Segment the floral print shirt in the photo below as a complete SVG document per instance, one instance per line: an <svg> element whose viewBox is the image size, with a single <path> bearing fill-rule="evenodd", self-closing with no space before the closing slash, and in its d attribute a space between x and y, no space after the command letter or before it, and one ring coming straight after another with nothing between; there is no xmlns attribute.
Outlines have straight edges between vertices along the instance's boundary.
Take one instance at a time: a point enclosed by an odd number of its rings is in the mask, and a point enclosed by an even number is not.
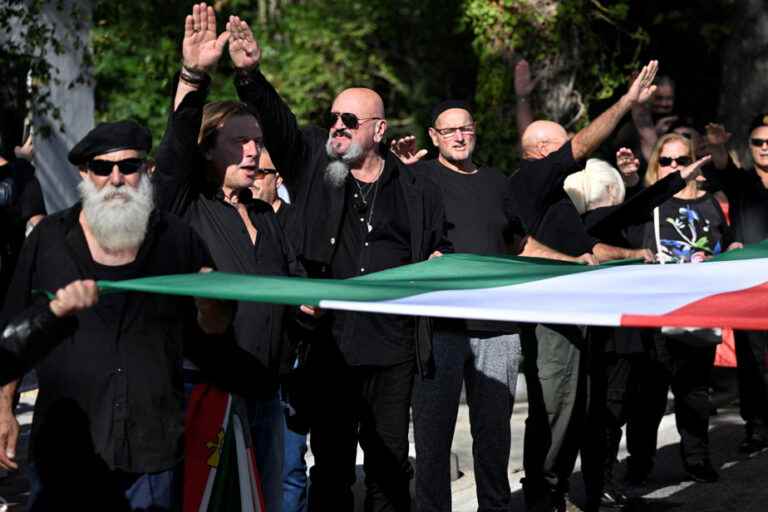
<svg viewBox="0 0 768 512"><path fill-rule="evenodd" d="M716 199L710 194L706 194L698 199L684 199L672 198L660 206L659 216L660 240L660 247L656 247L659 257L670 263L680 263L699 262L709 257L719 254L727 248L730 236L728 226L722 210Z"/></svg>

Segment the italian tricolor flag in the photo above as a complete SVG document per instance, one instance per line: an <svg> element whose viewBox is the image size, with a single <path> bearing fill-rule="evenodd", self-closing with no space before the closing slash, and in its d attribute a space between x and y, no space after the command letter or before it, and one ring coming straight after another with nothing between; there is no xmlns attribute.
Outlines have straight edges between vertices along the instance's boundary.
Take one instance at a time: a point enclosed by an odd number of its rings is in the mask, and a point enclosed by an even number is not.
<svg viewBox="0 0 768 512"><path fill-rule="evenodd" d="M117 282L99 282L103 291L138 291L295 305L307 304L330 309L438 317L611 326L666 327L725 327L750 330L768 330L768 241L724 254L700 264L655 265L632 262L587 266L527 258L454 254L347 280L334 280L259 276L219 273L162 276Z"/></svg>

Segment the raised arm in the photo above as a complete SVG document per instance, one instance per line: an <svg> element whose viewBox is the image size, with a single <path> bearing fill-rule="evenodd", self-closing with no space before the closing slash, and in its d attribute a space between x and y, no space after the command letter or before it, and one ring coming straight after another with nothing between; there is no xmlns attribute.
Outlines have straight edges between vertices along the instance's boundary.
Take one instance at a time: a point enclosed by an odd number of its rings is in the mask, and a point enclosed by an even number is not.
<svg viewBox="0 0 768 512"><path fill-rule="evenodd" d="M285 181L288 188L293 191L296 182L302 170L302 161L306 150L302 133L291 110L259 70L261 51L249 25L238 17L231 17L226 29L230 32L230 57L237 72L235 84L240 100L254 108L258 114L263 128L265 145Z"/></svg>
<svg viewBox="0 0 768 512"><path fill-rule="evenodd" d="M591 155L616 128L620 120L636 105L644 103L651 98L656 88L653 83L658 67L658 61L650 61L648 65L644 66L633 82L625 95L616 103L586 127L577 133L572 140L572 150L574 159L579 160L585 159Z"/></svg>
<svg viewBox="0 0 768 512"><path fill-rule="evenodd" d="M516 65L514 71L514 85L516 97L516 121L518 133L520 139L528 126L533 122L533 115L530 103L530 96L538 80L532 80L531 76L529 63L525 59L521 59Z"/></svg>

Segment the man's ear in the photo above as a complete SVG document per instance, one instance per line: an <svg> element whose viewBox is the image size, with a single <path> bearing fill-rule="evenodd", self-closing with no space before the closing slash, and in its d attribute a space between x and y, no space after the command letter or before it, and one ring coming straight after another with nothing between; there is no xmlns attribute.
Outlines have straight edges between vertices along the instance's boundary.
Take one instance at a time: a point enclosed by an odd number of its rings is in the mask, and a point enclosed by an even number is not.
<svg viewBox="0 0 768 512"><path fill-rule="evenodd" d="M86 167L84 166L80 166L79 165L78 170L83 180L87 179L88 175L88 172Z"/></svg>
<svg viewBox="0 0 768 512"><path fill-rule="evenodd" d="M437 130L432 127L428 127L428 133L431 139L433 144L435 147L439 147L439 135L437 131Z"/></svg>
<svg viewBox="0 0 768 512"><path fill-rule="evenodd" d="M383 140L388 126L386 120L382 119L383 120L376 121L376 125L374 135L374 142L379 143Z"/></svg>
<svg viewBox="0 0 768 512"><path fill-rule="evenodd" d="M283 183L283 179L279 172L277 173L276 174L276 187L278 187L282 185Z"/></svg>

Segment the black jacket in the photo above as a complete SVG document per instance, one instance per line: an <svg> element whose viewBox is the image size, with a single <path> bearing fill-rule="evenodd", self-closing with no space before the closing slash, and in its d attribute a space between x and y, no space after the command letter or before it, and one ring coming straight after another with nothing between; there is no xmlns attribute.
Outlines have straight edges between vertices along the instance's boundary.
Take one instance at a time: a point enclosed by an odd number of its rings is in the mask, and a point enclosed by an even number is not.
<svg viewBox="0 0 768 512"><path fill-rule="evenodd" d="M301 260L310 276L321 277L327 276L341 227L345 196L344 188L331 186L324 180L324 170L330 161L325 149L328 132L316 127L299 128L295 116L262 74L257 70L247 75L239 75L236 80L236 86L240 99L257 111L264 129L265 144L291 195L294 211L287 228L288 234ZM412 262L423 261L434 251L452 252L452 247L446 236L445 213L440 191L433 183L415 175L392 154L385 150L385 166L399 166L398 179L407 203L410 223ZM428 318L419 318L416 323L416 351L418 367L422 377L431 374L433 364L431 350L431 324Z"/></svg>
<svg viewBox="0 0 768 512"><path fill-rule="evenodd" d="M49 412L68 402L87 420L94 449L110 468L137 473L155 472L168 469L177 463L181 456L183 425L183 396L182 361L185 356L197 364L215 382L232 391L271 394L276 390L276 382L256 359L234 345L232 335L206 336L197 325L193 298L135 292L103 295L95 306L67 319L54 318L48 311L47 300L37 292L53 292L76 280L128 273L135 278L197 272L201 267L213 265L203 242L189 226L176 217L155 210L150 217L147 234L133 263L115 268L99 265L93 261L79 221L80 205L45 218L32 232L23 248L10 288L0 324L4 326L1 343L12 364L2 372L4 380L15 377L32 365L36 367L39 386L31 442L36 443L40 430L56 431L48 417Z"/></svg>
<svg viewBox="0 0 768 512"><path fill-rule="evenodd" d="M257 230L256 244L252 243L239 214L233 206L225 202L220 186L207 180L204 165L205 160L198 147L197 141L207 89L188 94L176 110L171 112L166 132L157 152L157 169L154 175L157 208L177 215L189 223L206 243L218 270L252 275L303 276L305 272L297 260L280 223L271 206L262 201L253 199L249 191L243 191L240 196L241 202L247 206L250 219ZM240 303L233 323L238 344L255 356L266 366L283 374L287 373L295 357L293 349L286 340L286 331L295 319L298 308L246 301Z"/></svg>

